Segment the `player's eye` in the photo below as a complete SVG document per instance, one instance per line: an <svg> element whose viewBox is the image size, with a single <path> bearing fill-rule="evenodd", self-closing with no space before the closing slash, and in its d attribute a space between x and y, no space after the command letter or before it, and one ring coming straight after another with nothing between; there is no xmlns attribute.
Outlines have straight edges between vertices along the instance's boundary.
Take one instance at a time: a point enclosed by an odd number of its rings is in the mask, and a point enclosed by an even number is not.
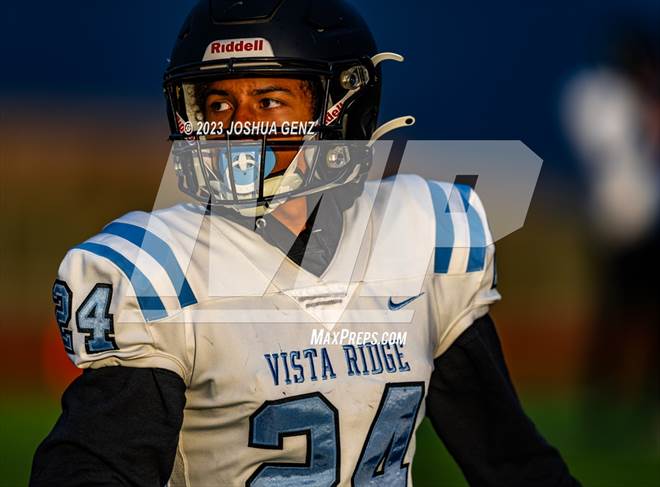
<svg viewBox="0 0 660 487"><path fill-rule="evenodd" d="M261 109L270 109L277 108L283 105L283 103L277 100L270 98L264 98L259 100L259 105Z"/></svg>
<svg viewBox="0 0 660 487"><path fill-rule="evenodd" d="M227 102L225 101L214 101L209 104L209 109L213 112L222 112L231 109L231 105Z"/></svg>

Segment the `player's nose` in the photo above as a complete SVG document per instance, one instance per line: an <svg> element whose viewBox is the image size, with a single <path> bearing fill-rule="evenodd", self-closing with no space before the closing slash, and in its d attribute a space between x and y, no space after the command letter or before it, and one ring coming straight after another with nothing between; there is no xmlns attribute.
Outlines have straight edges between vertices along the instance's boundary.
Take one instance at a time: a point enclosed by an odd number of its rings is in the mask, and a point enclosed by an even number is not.
<svg viewBox="0 0 660 487"><path fill-rule="evenodd" d="M258 115L250 103L243 103L239 102L235 110L234 111L232 121L235 122L254 122L258 121Z"/></svg>

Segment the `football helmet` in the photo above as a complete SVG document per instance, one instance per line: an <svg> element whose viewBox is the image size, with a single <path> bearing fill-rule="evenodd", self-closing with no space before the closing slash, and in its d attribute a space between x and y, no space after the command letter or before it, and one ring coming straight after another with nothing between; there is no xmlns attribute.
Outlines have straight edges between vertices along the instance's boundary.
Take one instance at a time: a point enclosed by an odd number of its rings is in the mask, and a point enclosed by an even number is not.
<svg viewBox="0 0 660 487"><path fill-rule="evenodd" d="M173 147L172 152L179 189L206 205L228 206L246 216L261 216L293 196L301 196L348 184L360 189L366 177L371 159L370 142L392 129L414 123L414 117L400 117L376 129L381 89L381 72L378 64L384 60L403 61L402 57L393 53L378 53L372 34L361 16L343 0L202 0L192 9L178 35L164 77L164 89ZM236 136L213 127L205 119L202 99L205 88L212 82L223 78L285 77L306 80L313 91L315 111L311 130L295 141L281 135L279 127L265 134ZM272 173L276 151L293 146L297 155L283 172ZM306 170L300 171L302 156Z"/></svg>

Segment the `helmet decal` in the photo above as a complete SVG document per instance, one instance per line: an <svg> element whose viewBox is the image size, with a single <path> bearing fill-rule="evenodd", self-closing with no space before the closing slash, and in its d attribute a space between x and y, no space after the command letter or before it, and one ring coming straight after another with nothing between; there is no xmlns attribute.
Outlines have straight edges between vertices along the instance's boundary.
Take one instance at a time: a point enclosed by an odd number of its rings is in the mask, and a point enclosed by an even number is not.
<svg viewBox="0 0 660 487"><path fill-rule="evenodd" d="M268 40L261 38L238 38L240 39L217 40L210 43L206 49L202 61L209 61L233 58L258 57L273 57L274 55L272 47Z"/></svg>

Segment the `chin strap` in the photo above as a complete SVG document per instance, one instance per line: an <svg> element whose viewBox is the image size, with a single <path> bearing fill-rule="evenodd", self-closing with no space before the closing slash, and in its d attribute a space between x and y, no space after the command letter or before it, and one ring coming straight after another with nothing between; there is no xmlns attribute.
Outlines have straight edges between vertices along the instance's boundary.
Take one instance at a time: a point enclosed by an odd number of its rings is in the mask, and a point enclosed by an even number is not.
<svg viewBox="0 0 660 487"><path fill-rule="evenodd" d="M415 118L409 115L409 116L398 117L387 122L378 127L374 132L370 140L367 144L367 147L371 147L377 140L381 138L386 134L390 132L399 128L411 126L415 123Z"/></svg>
<svg viewBox="0 0 660 487"><path fill-rule="evenodd" d="M393 119L379 126L374 132L370 140L366 145L370 147L379 139L388 133L399 128L412 126L415 122L415 118L409 114L408 116L404 116ZM402 55L391 52L384 52L374 55L371 59L372 63L376 66L384 61L404 62L404 58Z"/></svg>
<svg viewBox="0 0 660 487"><path fill-rule="evenodd" d="M393 52L382 52L384 53L379 53L371 57L371 60L374 66L374 67L383 61L390 60L398 62L403 62L405 58L401 55Z"/></svg>

